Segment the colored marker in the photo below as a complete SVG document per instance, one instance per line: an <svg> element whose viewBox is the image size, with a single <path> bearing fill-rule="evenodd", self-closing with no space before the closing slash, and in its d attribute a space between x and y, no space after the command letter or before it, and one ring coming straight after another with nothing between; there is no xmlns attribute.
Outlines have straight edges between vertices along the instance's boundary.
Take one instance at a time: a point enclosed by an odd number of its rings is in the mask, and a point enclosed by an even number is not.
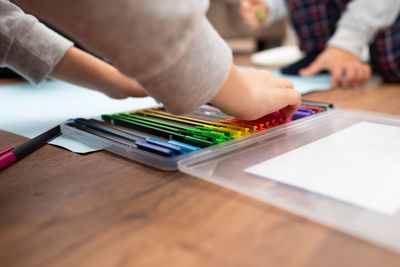
<svg viewBox="0 0 400 267"><path fill-rule="evenodd" d="M105 123L100 121L94 120L89 120L78 118L80 119L74 119L74 123L80 123L97 130L105 132L125 139L134 142L139 141L132 137L137 137L150 144L170 149L176 154L179 155L184 153L184 150L180 147L176 145L170 144L167 142L153 138L148 138L142 135L134 133L128 133L121 130L116 129L109 126Z"/></svg>
<svg viewBox="0 0 400 267"><path fill-rule="evenodd" d="M302 108L310 109L316 112L317 113L318 113L322 112L326 110L326 108L323 108L314 106L304 105L299 106Z"/></svg>
<svg viewBox="0 0 400 267"><path fill-rule="evenodd" d="M298 108L298 111L307 112L307 113L311 113L312 115L317 113L315 110L302 107Z"/></svg>
<svg viewBox="0 0 400 267"><path fill-rule="evenodd" d="M317 102L305 100L303 100L302 103L302 105L307 105L311 106L324 108L325 110L331 108L335 107L332 105L334 104L322 102Z"/></svg>
<svg viewBox="0 0 400 267"><path fill-rule="evenodd" d="M141 123L115 116L116 115L102 115L102 119L109 123L141 131L157 136L162 137L167 139L171 139L188 144L202 148L210 146L215 144L209 141L200 139L194 137L185 135L172 131L162 129Z"/></svg>
<svg viewBox="0 0 400 267"><path fill-rule="evenodd" d="M125 145L133 147L166 157L172 157L176 155L172 149L167 148L151 144L140 140L128 139L119 135L119 134L114 133L95 127L92 125L84 123L77 118L74 123L68 124L80 130L96 135L105 139L109 140Z"/></svg>
<svg viewBox="0 0 400 267"><path fill-rule="evenodd" d="M147 109L146 111L138 111L137 113L145 115L157 117L169 120L175 121L192 125L196 126L200 126L214 129L218 129L222 127L219 126L229 128L224 131L229 132L233 133L235 138L237 138L243 135L247 135L248 133L248 129L244 127L239 128L232 126L227 126L227 125L216 122L207 121L195 118L188 117L184 116L173 116L165 112L157 110L150 110L150 113ZM214 127L217 126L217 128Z"/></svg>
<svg viewBox="0 0 400 267"><path fill-rule="evenodd" d="M231 125L245 127L247 128L250 134L257 132L257 126L241 123L243 124L241 124L233 122L225 121L220 121L220 123Z"/></svg>
<svg viewBox="0 0 400 267"><path fill-rule="evenodd" d="M61 134L60 126L59 125L55 127L26 142L22 144L15 148L9 148L1 152L0 153L0 170L4 168L21 159L27 155L38 149L48 142L55 138Z"/></svg>
<svg viewBox="0 0 400 267"><path fill-rule="evenodd" d="M230 119L227 119L228 122L240 123L245 124L253 125L257 127L257 131L260 131L265 130L264 125L265 127L265 123L259 123L248 121L239 120L234 118Z"/></svg>
<svg viewBox="0 0 400 267"><path fill-rule="evenodd" d="M141 116L128 113L119 113L121 114L116 114L118 115L125 116L129 118L132 118L144 121L144 123L147 122L153 123L169 127L175 128L181 131L187 131L191 132L190 135L196 134L197 135L199 134L203 136L209 137L210 140L217 142L222 142L227 141L227 140L223 134L217 133L213 133L202 131L196 129L184 127L182 126L167 122L153 119L146 117Z"/></svg>
<svg viewBox="0 0 400 267"><path fill-rule="evenodd" d="M88 120L91 121L95 121L99 123L103 124L111 128L119 130L128 134L131 134L140 138L143 140L147 139L151 142L153 142L156 140L164 142L178 146L185 152L183 153L188 153L196 151L201 150L201 148L183 143L175 140L170 140L166 141L158 139L153 138L145 135L139 134L131 129L124 127L112 124L110 124L106 122L94 120Z"/></svg>
<svg viewBox="0 0 400 267"><path fill-rule="evenodd" d="M262 21L264 21L266 19L266 15L265 11L261 10L258 10L256 13L257 18Z"/></svg>
<svg viewBox="0 0 400 267"><path fill-rule="evenodd" d="M293 120L295 120L306 117L313 115L313 114L314 113L305 111L299 110L297 111L296 111L294 115L292 117Z"/></svg>
<svg viewBox="0 0 400 267"><path fill-rule="evenodd" d="M213 132L217 132L222 134L226 136L225 137L229 140L234 139L233 135L235 135L231 132L229 132L224 130L208 128L204 126L196 126L196 128L206 131ZM221 129L223 129L222 127Z"/></svg>
<svg viewBox="0 0 400 267"><path fill-rule="evenodd" d="M179 126L167 123L163 123L158 121L152 120L147 119L145 120L142 118L124 113L119 113L121 114L114 114L114 116L120 117L131 121L138 122L155 127L157 127L161 129L172 131L186 135L189 135L203 140L207 140L212 142L215 143L221 143L227 141L224 137L223 135L210 134L205 132L205 134L201 131L196 129L186 128Z"/></svg>

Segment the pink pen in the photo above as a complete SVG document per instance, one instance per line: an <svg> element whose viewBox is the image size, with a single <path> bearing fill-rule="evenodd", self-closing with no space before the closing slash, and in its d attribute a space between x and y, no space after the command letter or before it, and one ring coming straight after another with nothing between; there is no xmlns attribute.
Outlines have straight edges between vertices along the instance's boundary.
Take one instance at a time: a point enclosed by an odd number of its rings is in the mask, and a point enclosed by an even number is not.
<svg viewBox="0 0 400 267"><path fill-rule="evenodd" d="M15 148L9 148L1 152L0 153L0 170L8 166L16 161L21 159L32 152L36 150L48 142L61 134L60 126L59 125L55 127L26 142L22 144Z"/></svg>
<svg viewBox="0 0 400 267"><path fill-rule="evenodd" d="M13 149L14 148L9 148L1 152L0 153L0 170L15 162L17 159L15 155L11 152Z"/></svg>

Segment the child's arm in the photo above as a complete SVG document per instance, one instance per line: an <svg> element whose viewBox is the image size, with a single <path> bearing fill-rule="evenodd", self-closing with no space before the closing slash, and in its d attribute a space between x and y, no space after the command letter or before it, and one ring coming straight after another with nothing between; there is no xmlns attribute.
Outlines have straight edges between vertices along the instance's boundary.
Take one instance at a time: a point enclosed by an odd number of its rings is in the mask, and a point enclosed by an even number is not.
<svg viewBox="0 0 400 267"><path fill-rule="evenodd" d="M232 66L232 52L205 17L209 2L205 0L191 1L173 0L165 1L151 0L141 1L123 0L105 1L81 0L82 4L78 6L71 5L69 0L52 1L48 0L27 1L17 0L26 8L62 30L96 53L102 55L111 60L119 70L129 76L134 77L145 87L148 93L162 103L169 112L179 114L191 112L201 105L210 101L228 113L243 119L255 119L273 111L281 109L289 116L300 102L300 95L292 89L285 89L292 84L271 77L264 71L248 71L241 73Z"/></svg>
<svg viewBox="0 0 400 267"><path fill-rule="evenodd" d="M123 98L129 96L134 96L138 97L147 95L139 83L125 76L113 67L97 58L72 46L72 42L61 36L48 28L31 15L26 14L18 7L14 4L8 1L0 0L0 63L13 69L32 83L38 84L44 80L50 75L50 77L62 80L93 89L101 91L114 98Z"/></svg>
<svg viewBox="0 0 400 267"><path fill-rule="evenodd" d="M261 71L252 69L240 71L232 64L229 76L216 95L211 102L226 113L241 119L253 120L275 111L280 110L288 117L292 116L299 106L301 97L299 93L293 89L293 85L289 80L275 78L267 71ZM143 88L136 80L129 78L122 74L115 68L91 55L76 48L72 47L66 54L55 68L50 77L100 91L114 98L122 98L130 96L139 97L148 96Z"/></svg>
<svg viewBox="0 0 400 267"><path fill-rule="evenodd" d="M75 47L71 47L58 64L50 75L50 77L78 85L84 87L100 91L113 98L119 99L129 97L145 97L147 94L139 83L135 80L124 75L115 68L109 64Z"/></svg>

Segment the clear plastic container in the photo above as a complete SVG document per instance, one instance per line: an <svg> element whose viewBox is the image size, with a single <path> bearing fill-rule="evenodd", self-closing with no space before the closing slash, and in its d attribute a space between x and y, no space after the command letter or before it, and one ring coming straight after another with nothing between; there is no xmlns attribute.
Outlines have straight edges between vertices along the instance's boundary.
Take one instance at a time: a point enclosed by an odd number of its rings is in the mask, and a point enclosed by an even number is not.
<svg viewBox="0 0 400 267"><path fill-rule="evenodd" d="M400 252L400 211L391 216L384 215L338 200L268 179L255 176L244 171L247 168L335 133L362 121L398 126L400 127L400 118L387 115L347 110L331 112L302 121L295 125L286 125L282 128L256 137L237 144L235 148L227 147L220 150L215 154L198 154L190 158L183 160L178 163L180 171L216 184L289 211L332 227L352 235L385 247L396 252Z"/></svg>
<svg viewBox="0 0 400 267"><path fill-rule="evenodd" d="M98 146L123 156L163 170L173 170L178 169L183 172L265 202L327 225L352 235L385 247L400 253L400 211L391 216L385 215L302 189L291 186L272 180L258 177L244 171L247 168L335 133L362 121L398 126L400 127L400 117L358 111L330 109L324 112L302 119L285 124L238 139L203 149L199 151L170 158L160 156L128 146L106 140L102 138L76 129L65 124L62 125L62 132L83 142Z"/></svg>

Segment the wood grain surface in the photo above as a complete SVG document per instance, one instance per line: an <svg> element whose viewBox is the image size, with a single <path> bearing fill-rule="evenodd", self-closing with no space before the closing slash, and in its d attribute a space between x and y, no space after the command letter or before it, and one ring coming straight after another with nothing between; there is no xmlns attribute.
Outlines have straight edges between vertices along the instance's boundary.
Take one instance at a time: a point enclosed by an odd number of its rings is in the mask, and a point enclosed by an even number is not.
<svg viewBox="0 0 400 267"><path fill-rule="evenodd" d="M179 172L166 172L157 170L104 151L85 155L79 155L54 146L47 145L0 172L0 266L224 266L255 266L304 267L375 266L400 267L400 255L394 253L282 210ZM400 85L383 85L364 88L333 90L308 94L304 99L332 102L339 108L351 108L400 115ZM0 149L18 145L27 139L10 133L0 131Z"/></svg>

